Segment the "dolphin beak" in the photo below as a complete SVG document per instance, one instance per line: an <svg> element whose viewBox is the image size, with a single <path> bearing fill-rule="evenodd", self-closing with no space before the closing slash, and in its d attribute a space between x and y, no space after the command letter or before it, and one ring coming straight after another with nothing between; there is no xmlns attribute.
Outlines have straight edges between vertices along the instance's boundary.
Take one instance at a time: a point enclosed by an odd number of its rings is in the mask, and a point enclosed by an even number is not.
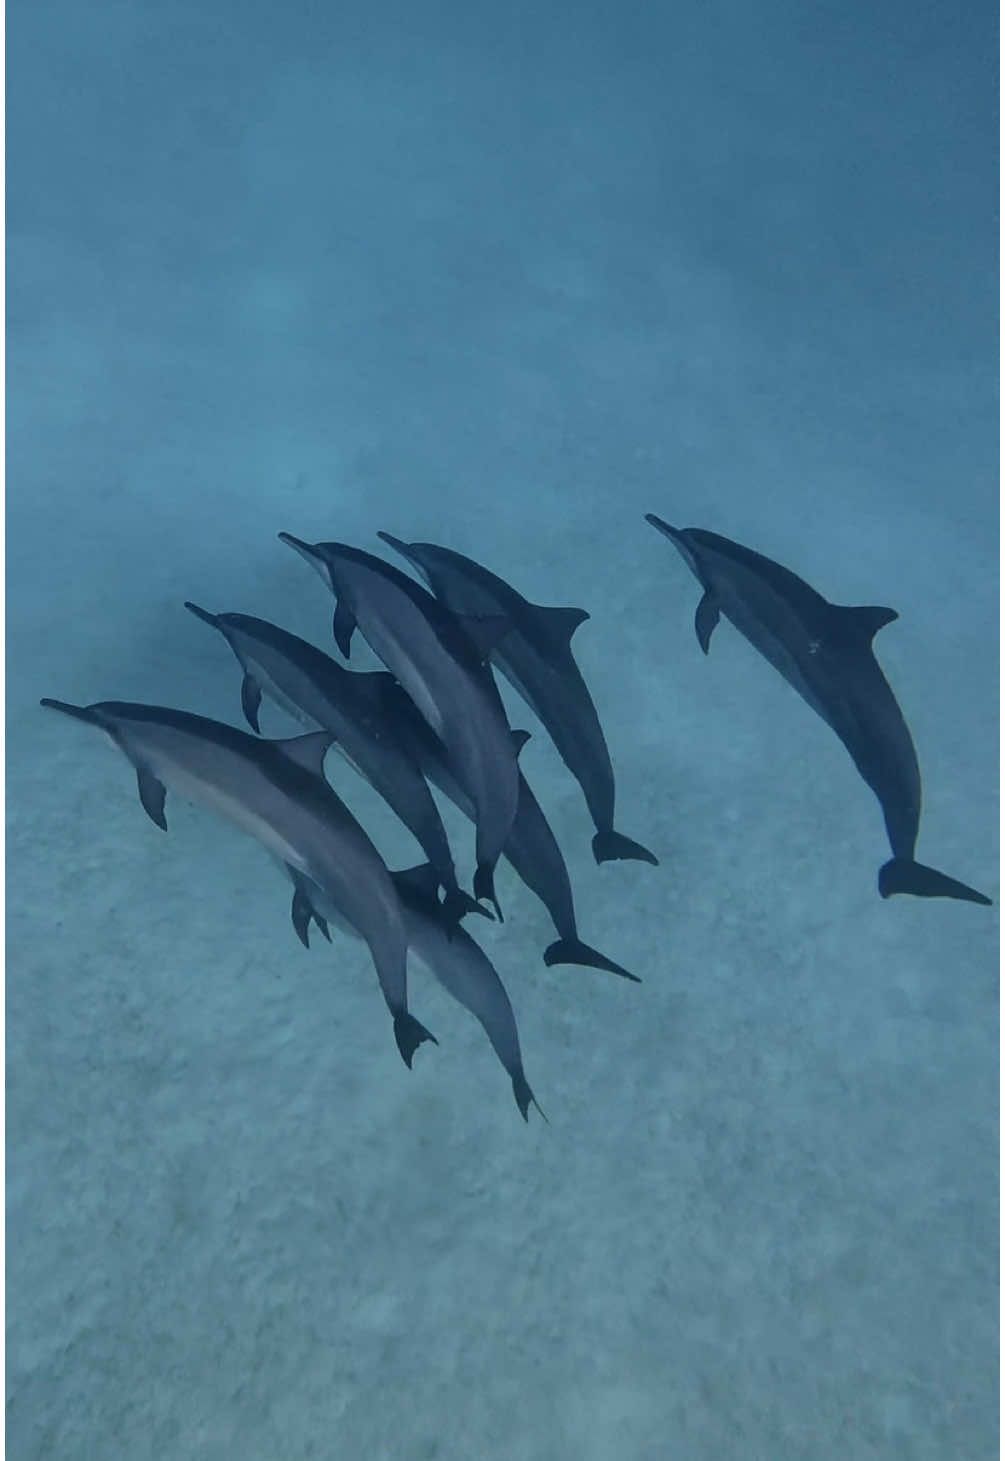
<svg viewBox="0 0 1005 1461"><path fill-rule="evenodd" d="M40 702L41 706L58 710L71 717L93 725L96 721L96 716L90 708L77 706L51 698L43 698Z"/></svg>
<svg viewBox="0 0 1005 1461"><path fill-rule="evenodd" d="M187 609L202 621L214 627L219 627L217 616L204 609L190 601L185 601L184 606Z"/></svg>
<svg viewBox="0 0 1005 1461"><path fill-rule="evenodd" d="M320 561L321 555L315 546L297 538L294 535L281 531L278 535L279 540L292 547L314 566Z"/></svg>
<svg viewBox="0 0 1005 1461"><path fill-rule="evenodd" d="M427 583L431 583L428 572L420 557L413 552L413 545L407 543L386 532L378 531L378 538L403 557L415 568Z"/></svg>
<svg viewBox="0 0 1005 1461"><path fill-rule="evenodd" d="M659 517L655 514L646 514L645 519L648 523L673 541L679 544L681 536L680 530L674 527Z"/></svg>
<svg viewBox="0 0 1005 1461"><path fill-rule="evenodd" d="M329 560L326 554L322 552L319 546L310 544L287 533L281 531L278 536L281 541L295 549L318 574L329 588L333 587Z"/></svg>
<svg viewBox="0 0 1005 1461"><path fill-rule="evenodd" d="M673 543L692 572L702 585L706 586L699 568L697 558L688 538L685 530L674 527L655 514L646 514L645 520Z"/></svg>

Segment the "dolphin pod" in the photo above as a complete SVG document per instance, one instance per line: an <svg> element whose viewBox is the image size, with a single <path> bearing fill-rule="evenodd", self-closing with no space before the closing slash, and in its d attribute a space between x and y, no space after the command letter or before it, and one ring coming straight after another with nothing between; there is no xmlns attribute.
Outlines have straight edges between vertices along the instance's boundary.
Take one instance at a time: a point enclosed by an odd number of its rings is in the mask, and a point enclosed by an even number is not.
<svg viewBox="0 0 1005 1461"><path fill-rule="evenodd" d="M488 569L452 549L377 534L423 578L428 588L385 559L345 543L305 541L285 532L278 535L316 571L335 598L332 635L347 659L357 629L385 669L352 669L266 619L185 606L224 637L242 669L240 704L253 734L184 710L111 701L82 706L46 697L41 703L100 730L133 766L143 810L164 831L168 791L212 809L244 830L270 853L292 885L292 926L306 948L312 922L330 941L332 924L368 948L401 1057L410 1069L419 1046L439 1041L411 1012L408 968L414 958L479 1022L510 1081L520 1116L539 1106L526 1077L514 1008L498 972L462 921L474 913L502 918L494 878L501 857L545 907L559 937L543 952L545 965L577 964L640 981L580 938L568 867L557 839L518 761L528 732L510 727L494 672L503 675L532 710L581 790L592 821L594 860L658 861L649 849L615 829L615 773L595 702L571 650L572 634L590 617L585 610L535 605ZM875 632L898 617L892 608L832 605L792 571L714 532L677 528L651 513L646 520L673 543L703 589L693 623L704 654L721 617L729 621L836 733L881 806L892 856L878 871L879 892L990 904L988 896L914 858L921 813L921 777L910 731L871 647ZM370 784L414 837L426 861L394 873L327 778L326 755L332 748ZM432 787L449 798L475 826L473 897L464 891ZM313 730L290 739L269 739L260 733L263 697Z"/></svg>
<svg viewBox="0 0 1005 1461"><path fill-rule="evenodd" d="M384 674L349 670L309 643L264 620L240 614L212 614L188 601L184 607L223 634L243 669L242 704L250 726L259 732L259 710L263 692L293 717L333 735L333 747L379 793L419 843L445 892L444 911L454 922L468 912L488 913L460 889L445 829L427 783L417 765L385 731L382 711Z"/></svg>
<svg viewBox="0 0 1005 1461"><path fill-rule="evenodd" d="M592 844L596 862L631 858L656 865L658 860L647 848L614 830L615 785L612 764L595 704L572 654L571 639L576 629L590 617L584 609L534 606L493 573L463 555L428 543L407 544L382 531L378 536L416 566L439 599L456 614L500 616L510 627L492 646L491 659L543 723L570 772L579 783L596 829Z"/></svg>
<svg viewBox="0 0 1005 1461"><path fill-rule="evenodd" d="M376 556L337 542L308 544L283 532L279 538L297 550L315 568L337 598L333 630L339 649L348 658L353 634L357 626L374 651L401 684L447 748L455 771L476 809L476 846L475 897L491 900L502 918L494 890L494 869L516 816L518 789L517 754L498 692L474 637L486 627L484 619L462 625L415 581ZM503 633L507 622L499 619L490 632Z"/></svg>

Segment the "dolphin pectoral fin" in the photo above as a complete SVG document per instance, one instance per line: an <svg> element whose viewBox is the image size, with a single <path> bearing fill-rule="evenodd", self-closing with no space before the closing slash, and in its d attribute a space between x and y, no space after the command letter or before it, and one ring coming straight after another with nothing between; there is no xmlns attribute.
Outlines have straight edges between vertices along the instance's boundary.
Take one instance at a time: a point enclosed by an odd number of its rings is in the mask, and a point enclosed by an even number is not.
<svg viewBox="0 0 1005 1461"><path fill-rule="evenodd" d="M406 1010L394 1012L393 1021L395 1039L400 1053L406 1065L411 1069L414 1053L421 1044L427 1041L438 1045L437 1038Z"/></svg>
<svg viewBox="0 0 1005 1461"><path fill-rule="evenodd" d="M262 692L258 683L250 673L245 673L242 683L241 694L242 709L247 721L256 734L261 734L259 720L259 713L262 696Z"/></svg>
<svg viewBox="0 0 1005 1461"><path fill-rule="evenodd" d="M909 859L895 857L882 866L879 873L878 884L881 897L885 899L896 894L909 894L922 897L943 897L975 903L984 906L992 906L992 900L976 890L934 869Z"/></svg>
<svg viewBox="0 0 1005 1461"><path fill-rule="evenodd" d="M302 887L298 885L294 892L291 912L293 925L298 937L305 947L309 949L309 929L312 919L316 924L327 941L331 942L330 930L326 921L314 909Z"/></svg>
<svg viewBox="0 0 1005 1461"><path fill-rule="evenodd" d="M558 965L574 965L599 969L619 976L632 982L642 983L641 979L606 957L577 938L575 939L560 939L551 944L544 952L543 959L546 966L551 967Z"/></svg>
<svg viewBox="0 0 1005 1461"><path fill-rule="evenodd" d="M596 862L600 864L608 861L621 860L635 860L642 861L658 867L658 859L645 847L629 838L611 829L597 831L593 839L592 846Z"/></svg>
<svg viewBox="0 0 1005 1461"><path fill-rule="evenodd" d="M356 620L344 597L339 597L333 616L333 633L337 646L344 657L349 659L351 652L351 640L356 627Z"/></svg>
<svg viewBox="0 0 1005 1461"><path fill-rule="evenodd" d="M286 870L294 885L294 891L291 910L292 922L298 937L305 947L309 949L309 930L311 921L314 921L327 941L332 942L328 923L317 911L309 894L307 882L293 866L286 864Z"/></svg>
<svg viewBox="0 0 1005 1461"><path fill-rule="evenodd" d="M706 590L698 604L695 615L695 629L699 644L704 654L708 654L711 635L719 621L720 615L719 607L710 590Z"/></svg>
<svg viewBox="0 0 1005 1461"><path fill-rule="evenodd" d="M166 786L144 767L137 767L137 785L142 806L152 821L162 830L167 831L167 824L164 810L166 794Z"/></svg>
<svg viewBox="0 0 1005 1461"><path fill-rule="evenodd" d="M291 915L295 932L305 948L309 950L309 928L313 915L309 902L299 886L293 892Z"/></svg>

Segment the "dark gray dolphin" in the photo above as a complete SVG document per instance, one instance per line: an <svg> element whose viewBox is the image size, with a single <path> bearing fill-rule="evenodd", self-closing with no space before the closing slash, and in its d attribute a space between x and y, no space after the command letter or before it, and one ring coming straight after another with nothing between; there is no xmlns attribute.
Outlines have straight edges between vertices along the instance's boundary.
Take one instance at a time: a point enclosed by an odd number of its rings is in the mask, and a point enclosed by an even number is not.
<svg viewBox="0 0 1005 1461"><path fill-rule="evenodd" d="M242 705L251 727L259 733L258 712L263 692L294 718L332 733L335 749L377 791L415 837L446 891L444 910L454 923L467 913L490 914L459 888L447 836L433 797L418 765L386 731L382 709L382 686L387 674L351 671L308 642L262 619L235 613L213 614L188 601L185 607L224 636L244 670Z"/></svg>
<svg viewBox="0 0 1005 1461"><path fill-rule="evenodd" d="M260 740L230 726L189 713L157 706L112 702L80 707L45 698L41 705L60 710L101 730L135 767L142 806L157 826L166 831L164 806L167 789L214 810L252 835L297 879L306 878L319 887L370 948L386 1003L393 1017L395 1037L403 1059L410 1066L417 1046L434 1038L407 1009L406 938L400 902L387 868L374 846L325 779L322 764L333 739L326 731L284 740Z"/></svg>
<svg viewBox="0 0 1005 1461"><path fill-rule="evenodd" d="M366 552L335 542L310 544L280 532L280 539L296 549L317 571L337 598L333 632L342 654L348 655L354 629L358 626L366 641L402 686L445 746L454 772L477 808L475 896L491 899L502 917L493 890L493 871L515 818L518 793L518 771L515 751L499 693L486 664L488 641L506 628L503 620L472 622L461 629L455 618L424 589L394 566Z"/></svg>
<svg viewBox="0 0 1005 1461"><path fill-rule="evenodd" d="M427 543L406 543L382 531L377 536L408 559L423 575L438 598L455 613L472 616L497 614L510 624L509 630L498 639L491 651L491 659L540 719L568 768L581 787L596 829L592 844L596 862L633 858L656 865L658 860L649 850L614 830L615 782L610 756L596 708L570 647L572 634L590 615L583 609L538 606L529 602L494 573L458 552Z"/></svg>
<svg viewBox="0 0 1005 1461"><path fill-rule="evenodd" d="M878 630L899 617L891 607L833 605L791 571L755 552L714 533L698 529L676 529L652 513L645 519L673 542L704 590L694 620L701 650L708 652L710 637L722 613L834 731L849 752L859 772L880 803L893 856L879 871L878 884L881 897L902 893L991 904L989 897L914 859L922 803L920 773L914 744L898 703L874 655L871 641Z"/></svg>
<svg viewBox="0 0 1005 1461"><path fill-rule="evenodd" d="M585 943L579 935L570 880L564 858L547 819L525 777L520 772L517 814L502 855L546 907L560 937L545 950L544 961L548 967L561 964L594 967L639 983L639 978ZM386 675L384 694L386 721L389 729L415 760L425 776L447 796L469 819L474 819L473 805L453 775L442 744L392 677ZM525 733L513 732L518 741Z"/></svg>
<svg viewBox="0 0 1005 1461"><path fill-rule="evenodd" d="M484 952L464 929L448 927L442 915L442 906L436 898L438 877L429 864L391 874L401 902L409 951L482 1026L512 1084L515 1099L525 1122L531 1103L544 1115L527 1081L523 1066L519 1037L512 1006L502 981ZM328 920L343 924L319 888L301 880L294 896L294 925L298 919L297 900L302 898L324 933Z"/></svg>

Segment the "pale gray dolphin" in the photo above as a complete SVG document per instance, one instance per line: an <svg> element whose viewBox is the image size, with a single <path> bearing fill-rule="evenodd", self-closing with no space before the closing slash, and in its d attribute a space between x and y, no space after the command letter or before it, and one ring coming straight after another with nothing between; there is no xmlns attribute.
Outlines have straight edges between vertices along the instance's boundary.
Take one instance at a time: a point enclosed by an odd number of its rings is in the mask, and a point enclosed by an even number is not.
<svg viewBox="0 0 1005 1461"><path fill-rule="evenodd" d="M46 698L40 702L100 729L135 767L141 804L158 827L166 831L164 804L168 788L194 803L207 806L251 834L296 878L306 878L323 889L329 901L366 942L372 954L384 998L391 1013L399 1051L409 1067L418 1044L435 1038L412 1016L407 1007L407 942L399 899L387 869L376 848L324 778L323 762L333 738L326 731L284 740L261 740L222 723L170 708L110 701L81 707Z"/></svg>
<svg viewBox="0 0 1005 1461"><path fill-rule="evenodd" d="M533 605L497 575L460 553L428 543L407 543L381 531L377 536L411 562L425 578L437 598L456 614L500 616L511 626L493 645L490 658L541 720L562 759L582 789L595 829L592 848L597 862L631 858L657 865L657 859L647 848L614 830L615 780L609 752L596 707L572 651L571 638L577 627L590 617L584 609Z"/></svg>
<svg viewBox="0 0 1005 1461"><path fill-rule="evenodd" d="M639 978L585 943L579 935L571 885L565 861L553 832L525 776L520 771L517 815L502 854L547 910L560 937L544 951L544 963L549 966L564 964L597 968L639 983ZM384 710L388 733L394 735L421 768L424 775L448 797L468 818L474 819L474 806L451 772L443 745L392 677L385 676ZM525 733L513 732L518 741Z"/></svg>
<svg viewBox="0 0 1005 1461"><path fill-rule="evenodd" d="M262 619L235 613L213 614L188 601L185 606L200 619L220 631L243 668L242 703L249 724L259 732L258 714L262 692L299 721L331 732L335 749L382 797L417 840L445 890L444 910L453 922L471 911L488 916L488 912L459 888L448 840L438 809L420 769L393 736L387 735L382 712L382 688L386 672L368 673L347 669L310 643Z"/></svg>
<svg viewBox="0 0 1005 1461"><path fill-rule="evenodd" d="M872 640L878 630L899 616L891 607L833 605L789 569L718 534L698 529L677 529L651 513L646 520L672 541L704 590L695 615L696 635L705 654L720 614L726 617L837 734L881 806L893 858L881 867L877 881L883 898L899 893L952 898L988 905L989 897L914 859L922 801L920 772L914 745L899 705L873 653Z"/></svg>
<svg viewBox="0 0 1005 1461"><path fill-rule="evenodd" d="M442 915L442 906L436 898L438 876L428 864L391 874L401 902L409 951L463 1007L473 1014L482 1026L512 1084L514 1097L525 1122L531 1103L544 1115L525 1077L518 1032L512 1006L502 981L484 952L463 928L448 928ZM295 883L293 918L299 936L307 940L297 925L305 907L324 932L328 920L346 926L321 890L305 879Z"/></svg>
<svg viewBox="0 0 1005 1461"><path fill-rule="evenodd" d="M490 899L502 917L493 889L493 870L513 824L518 798L517 758L499 693L486 663L489 641L505 629L505 621L479 621L463 626L419 584L389 563L359 549L333 542L310 544L281 532L280 539L297 550L315 569L338 599L333 624L336 641L344 656L349 653L353 630L358 626L366 641L402 686L445 745L453 771L476 807L476 851L475 896Z"/></svg>

